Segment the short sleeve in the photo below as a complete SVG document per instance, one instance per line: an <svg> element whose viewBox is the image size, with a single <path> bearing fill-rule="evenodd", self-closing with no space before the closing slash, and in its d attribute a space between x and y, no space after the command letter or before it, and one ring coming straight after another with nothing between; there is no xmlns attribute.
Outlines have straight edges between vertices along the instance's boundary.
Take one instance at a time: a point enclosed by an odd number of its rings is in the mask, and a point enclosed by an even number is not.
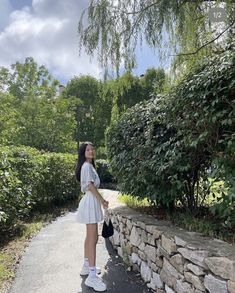
<svg viewBox="0 0 235 293"><path fill-rule="evenodd" d="M86 192L89 184L91 182L95 182L95 179L93 169L91 164L86 162L82 165L81 172L81 190L82 192Z"/></svg>

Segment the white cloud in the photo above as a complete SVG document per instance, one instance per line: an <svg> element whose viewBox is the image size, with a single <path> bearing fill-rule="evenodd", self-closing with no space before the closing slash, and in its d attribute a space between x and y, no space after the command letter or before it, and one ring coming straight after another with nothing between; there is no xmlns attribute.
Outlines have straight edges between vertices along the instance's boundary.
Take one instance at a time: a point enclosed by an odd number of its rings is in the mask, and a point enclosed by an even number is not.
<svg viewBox="0 0 235 293"><path fill-rule="evenodd" d="M16 10L10 13L7 24L4 29L0 31L0 66L7 66L18 61L23 62L27 56L32 56L39 65L44 64L49 70L52 75L60 80L68 80L75 75L84 74L90 74L98 78L102 78L101 74L102 70L99 66L95 58L90 63L90 57L84 54L79 57L78 50L78 42L77 25L81 12L87 4L87 1L67 0L33 0L32 6L25 6L20 10Z"/></svg>

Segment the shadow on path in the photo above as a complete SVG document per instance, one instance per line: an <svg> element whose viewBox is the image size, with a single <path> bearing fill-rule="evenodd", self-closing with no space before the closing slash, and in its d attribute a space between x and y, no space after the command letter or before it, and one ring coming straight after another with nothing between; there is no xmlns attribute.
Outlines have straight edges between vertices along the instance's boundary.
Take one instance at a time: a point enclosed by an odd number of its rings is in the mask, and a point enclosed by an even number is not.
<svg viewBox="0 0 235 293"><path fill-rule="evenodd" d="M104 267L105 271L102 275L102 278L107 285L107 292L112 293L142 293L153 292L148 288L144 282L141 278L139 273L131 271L126 271L126 267L121 258L113 248L112 245L108 239L105 239L103 249L106 249L109 255L109 257ZM81 285L81 292L80 290L76 293L87 293L96 292L92 288L88 288L85 284L86 277L81 277L82 280Z"/></svg>
<svg viewBox="0 0 235 293"><path fill-rule="evenodd" d="M80 224L76 222L76 211L72 211L58 218L50 224L42 228L38 234L29 241L16 272L16 276L8 293L90 293L95 291L85 285L85 281L86 277L81 277L79 273L84 261L84 241L86 233L86 228L84 224ZM100 266L102 270L101 276L107 285L107 292L112 293L144 293L151 292L141 278L139 273L126 271L125 266L121 258L113 248L109 240L106 240L100 235L97 245L97 266ZM103 193L108 194L110 201L113 200L113 192L107 191ZM100 222L99 229L103 226Z"/></svg>
<svg viewBox="0 0 235 293"><path fill-rule="evenodd" d="M140 293L150 292L146 285L140 276L140 273L132 271L126 271L127 267L124 263L121 257L117 255L117 253L112 246L112 245L108 239L105 239L105 245L110 257L105 266L107 272L103 273L103 278L107 285L108 292L116 293L120 292L125 293Z"/></svg>

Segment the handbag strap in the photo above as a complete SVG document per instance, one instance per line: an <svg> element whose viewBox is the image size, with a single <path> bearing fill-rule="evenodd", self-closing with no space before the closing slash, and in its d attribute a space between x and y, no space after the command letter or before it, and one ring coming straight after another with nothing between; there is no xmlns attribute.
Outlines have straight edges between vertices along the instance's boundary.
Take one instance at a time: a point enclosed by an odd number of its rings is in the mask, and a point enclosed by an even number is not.
<svg viewBox="0 0 235 293"><path fill-rule="evenodd" d="M104 211L104 220L108 225L109 221L109 217L108 208L105 208Z"/></svg>

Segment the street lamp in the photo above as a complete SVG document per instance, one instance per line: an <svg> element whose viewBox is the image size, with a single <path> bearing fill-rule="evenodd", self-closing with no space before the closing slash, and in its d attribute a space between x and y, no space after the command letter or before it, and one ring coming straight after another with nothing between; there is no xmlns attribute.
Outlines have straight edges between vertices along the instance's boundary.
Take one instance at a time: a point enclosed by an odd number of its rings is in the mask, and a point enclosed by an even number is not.
<svg viewBox="0 0 235 293"><path fill-rule="evenodd" d="M89 106L87 105L78 105L77 108L77 144L79 149L79 135L81 136L79 132L79 129L81 132L81 108L87 108L88 110Z"/></svg>

